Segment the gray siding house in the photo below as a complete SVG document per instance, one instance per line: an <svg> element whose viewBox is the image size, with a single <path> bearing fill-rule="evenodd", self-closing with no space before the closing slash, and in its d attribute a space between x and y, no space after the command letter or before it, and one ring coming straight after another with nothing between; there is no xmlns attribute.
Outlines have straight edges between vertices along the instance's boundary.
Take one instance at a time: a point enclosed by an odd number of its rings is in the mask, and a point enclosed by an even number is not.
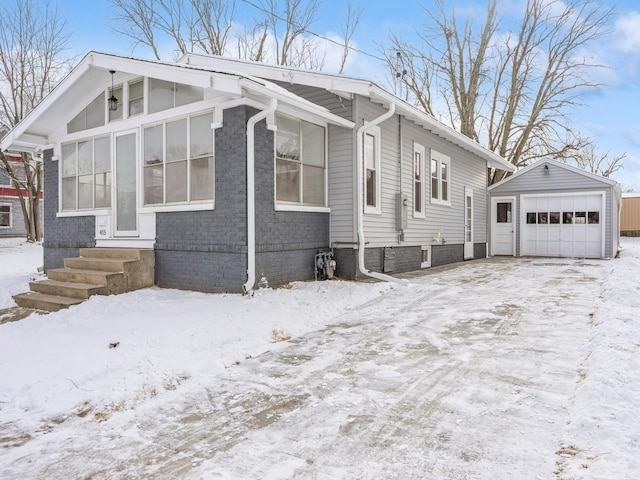
<svg viewBox="0 0 640 480"><path fill-rule="evenodd" d="M530 165L508 178L490 187L490 255L563 257L582 258L614 258L619 250L619 227L621 200L620 186L614 181L556 161L544 160Z"/></svg>
<svg viewBox="0 0 640 480"><path fill-rule="evenodd" d="M155 283L160 286L213 292L251 290L262 278L271 286L314 278L317 251L334 251L337 276L344 278L412 270L487 256L488 218L487 168L514 169L498 156L368 81L213 57L190 55L172 64L90 52L56 89L2 140L2 149L43 152L45 180L45 270L61 267L65 258L76 256L83 247L152 249L155 259Z"/></svg>

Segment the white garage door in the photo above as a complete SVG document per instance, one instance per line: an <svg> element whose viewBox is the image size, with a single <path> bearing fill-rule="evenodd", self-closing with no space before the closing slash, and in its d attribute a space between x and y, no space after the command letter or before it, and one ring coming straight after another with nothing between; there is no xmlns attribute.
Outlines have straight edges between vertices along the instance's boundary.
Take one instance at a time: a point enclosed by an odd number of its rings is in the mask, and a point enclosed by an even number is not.
<svg viewBox="0 0 640 480"><path fill-rule="evenodd" d="M587 258L599 258L603 257L604 201L604 193L592 194L571 195L563 196L523 196L521 206L521 255Z"/></svg>

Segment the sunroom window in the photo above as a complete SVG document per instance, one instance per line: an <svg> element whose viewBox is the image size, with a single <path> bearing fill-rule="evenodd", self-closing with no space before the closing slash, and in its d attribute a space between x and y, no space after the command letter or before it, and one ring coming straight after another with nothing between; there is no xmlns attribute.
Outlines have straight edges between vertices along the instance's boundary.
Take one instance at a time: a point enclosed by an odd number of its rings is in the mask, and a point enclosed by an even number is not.
<svg viewBox="0 0 640 480"><path fill-rule="evenodd" d="M326 206L325 183L325 128L320 126L299 120L281 116L276 116L277 127L276 140L276 202L282 204L308 206Z"/></svg>
<svg viewBox="0 0 640 480"><path fill-rule="evenodd" d="M86 107L67 124L67 133L72 133L89 129L105 125L106 100L104 92L102 92Z"/></svg>
<svg viewBox="0 0 640 480"><path fill-rule="evenodd" d="M212 200L214 195L213 132L211 128L213 112L167 121L144 128L144 205L183 203L187 202Z"/></svg>
<svg viewBox="0 0 640 480"><path fill-rule="evenodd" d="M149 112L153 113L188 104L203 100L204 96L204 90L203 88L151 78L149 78Z"/></svg>
<svg viewBox="0 0 640 480"><path fill-rule="evenodd" d="M62 211L101 208L109 208L111 204L111 153L110 136L87 139L62 145Z"/></svg>

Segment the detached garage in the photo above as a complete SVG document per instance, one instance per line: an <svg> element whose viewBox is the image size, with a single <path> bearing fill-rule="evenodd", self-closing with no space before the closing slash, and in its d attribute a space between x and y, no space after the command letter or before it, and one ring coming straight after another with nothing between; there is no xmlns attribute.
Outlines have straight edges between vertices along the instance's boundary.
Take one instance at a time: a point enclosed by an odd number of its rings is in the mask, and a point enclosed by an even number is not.
<svg viewBox="0 0 640 480"><path fill-rule="evenodd" d="M499 255L590 258L614 258L618 251L621 196L619 185L614 181L559 162L546 160L532 164L499 183L490 187L490 255Z"/></svg>

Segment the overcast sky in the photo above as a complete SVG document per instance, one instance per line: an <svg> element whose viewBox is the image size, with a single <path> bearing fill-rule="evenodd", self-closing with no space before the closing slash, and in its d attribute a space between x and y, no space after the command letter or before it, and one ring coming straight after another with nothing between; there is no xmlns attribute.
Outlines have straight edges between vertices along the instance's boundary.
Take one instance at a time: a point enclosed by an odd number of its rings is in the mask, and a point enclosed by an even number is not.
<svg viewBox="0 0 640 480"><path fill-rule="evenodd" d="M623 169L612 177L623 184L623 188L640 191L640 4L635 0L605 1L599 2L606 8L616 5L617 9L612 26L613 32L594 47L594 54L610 67L600 72L601 78L608 86L583 96L586 107L576 111L572 118L578 128L587 135L595 138L600 151L610 151L611 156L627 153ZM383 86L387 86L382 65L380 61L379 45L385 43L389 30L409 38L414 30L424 23L425 15L416 0L359 0L364 9L360 24L353 40L359 52L351 53L346 74L370 79ZM132 49L131 40L111 30L115 11L108 0L93 0L89 2L74 0L58 0L59 13L66 17L72 37L72 50L81 56L91 50L120 54L132 54L137 57L151 58L150 52L141 47ZM323 0L319 21L311 27L315 33L330 38L337 37L346 2L342 0ZM511 15L519 11L524 0L502 0L500 13L506 25ZM459 0L454 3L461 13L468 8L483 9L487 0ZM238 0L239 9L249 10L245 0ZM429 0L422 2L429 5ZM250 23L250 16L245 20Z"/></svg>

